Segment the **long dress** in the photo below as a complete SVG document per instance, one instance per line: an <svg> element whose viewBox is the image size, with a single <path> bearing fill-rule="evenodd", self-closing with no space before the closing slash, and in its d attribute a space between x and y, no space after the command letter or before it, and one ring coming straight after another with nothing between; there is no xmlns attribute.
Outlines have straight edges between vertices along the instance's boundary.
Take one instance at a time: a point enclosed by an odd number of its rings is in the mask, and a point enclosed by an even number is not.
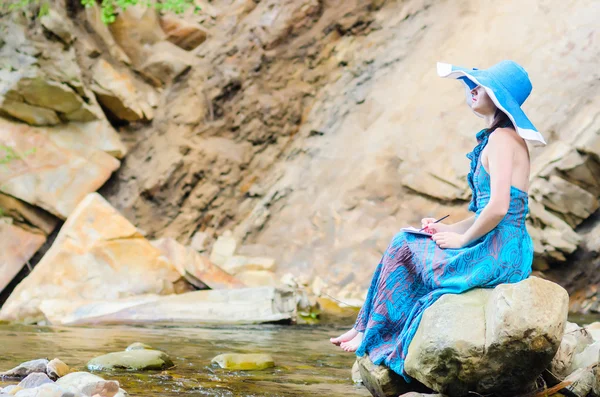
<svg viewBox="0 0 600 397"><path fill-rule="evenodd" d="M528 212L528 194L511 185L509 210L506 215L494 229L461 249L440 249L430 237L401 232L395 235L376 269L364 304L358 315L354 329L364 333L363 340L356 353L358 357L367 354L374 364L383 364L410 381L409 377L404 373L404 364L412 338L416 332L424 310L428 308L443 294L459 294L473 288L488 288L504 283L515 283L530 276L533 257L533 244L525 225L525 218ZM477 134L478 144L467 156L471 161L471 167L467 178L472 191L472 199L468 208L478 217L490 199L490 176L481 163L480 156L491 133L485 128Z"/></svg>

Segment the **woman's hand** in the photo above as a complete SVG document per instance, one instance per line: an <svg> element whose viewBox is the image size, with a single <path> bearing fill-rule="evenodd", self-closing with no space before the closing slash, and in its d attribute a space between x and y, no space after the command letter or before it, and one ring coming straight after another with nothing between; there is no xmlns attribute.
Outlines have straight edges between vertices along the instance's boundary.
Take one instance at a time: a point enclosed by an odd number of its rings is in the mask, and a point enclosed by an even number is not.
<svg viewBox="0 0 600 397"><path fill-rule="evenodd" d="M456 249L464 247L467 243L464 235L452 232L441 232L435 234L431 237L440 248L449 249Z"/></svg>
<svg viewBox="0 0 600 397"><path fill-rule="evenodd" d="M425 232L432 234L434 234L442 232L450 232L451 230L451 226L440 222L438 223L433 223L437 220L434 218L423 218L421 222L422 228L425 228Z"/></svg>

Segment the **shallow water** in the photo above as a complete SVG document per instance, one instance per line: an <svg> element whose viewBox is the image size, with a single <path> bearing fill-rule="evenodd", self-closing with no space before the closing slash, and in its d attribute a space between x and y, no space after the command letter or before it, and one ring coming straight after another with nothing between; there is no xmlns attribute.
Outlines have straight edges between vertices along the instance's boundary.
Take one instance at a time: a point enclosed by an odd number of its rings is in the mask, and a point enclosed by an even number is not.
<svg viewBox="0 0 600 397"><path fill-rule="evenodd" d="M355 358L353 354L342 352L328 342L328 338L345 331L345 327L268 325L218 328L196 327L141 327L123 326L119 327L71 328L7 325L0 325L0 371L6 370L30 359L58 357L74 369L85 370L86 362L96 356L110 352L123 350L133 342L146 343L170 355L177 367L163 371L96 373L106 379L118 380L123 388L132 396L260 396L270 397L279 396L371 396L364 387L354 385L351 380L351 368ZM260 371L230 371L221 369L210 363L213 357L224 352L249 353L271 353L277 367Z"/></svg>

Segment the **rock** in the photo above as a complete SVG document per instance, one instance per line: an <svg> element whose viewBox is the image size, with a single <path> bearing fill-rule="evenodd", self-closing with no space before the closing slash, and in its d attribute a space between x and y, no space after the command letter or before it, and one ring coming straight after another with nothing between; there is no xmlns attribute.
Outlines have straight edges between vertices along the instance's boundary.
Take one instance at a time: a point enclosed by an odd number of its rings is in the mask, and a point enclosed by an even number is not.
<svg viewBox="0 0 600 397"><path fill-rule="evenodd" d="M152 347L146 344L138 342L135 342L127 347L125 351L140 350L154 350Z"/></svg>
<svg viewBox="0 0 600 397"><path fill-rule="evenodd" d="M228 353L219 355L213 358L210 362L218 364L222 368L232 370L261 370L274 367L275 365L273 358L268 354L242 354Z"/></svg>
<svg viewBox="0 0 600 397"><path fill-rule="evenodd" d="M593 339L595 341L599 341L600 339L600 322L595 322L585 326L585 329Z"/></svg>
<svg viewBox="0 0 600 397"><path fill-rule="evenodd" d="M2 389L0 389L0 396L4 396L11 395L11 396L15 394L19 391L23 389L17 385L10 385Z"/></svg>
<svg viewBox="0 0 600 397"><path fill-rule="evenodd" d="M50 130L28 126L23 124L10 122L0 117L0 144L8 144L15 153L29 153L24 158L12 161L0 168L1 191L28 203L40 207L62 219L66 218L84 198L88 194L95 191L102 186L119 166L119 161L107 154L95 148L86 146L85 141L72 141L66 140L60 135L55 136ZM69 146L68 142L72 142L74 146Z"/></svg>
<svg viewBox="0 0 600 397"><path fill-rule="evenodd" d="M64 388L76 389L88 396L94 396L94 393L100 394L103 397L126 397L127 393L123 389L119 389L119 384L115 381L107 381L99 376L86 372L73 372L59 379L56 384Z"/></svg>
<svg viewBox="0 0 600 397"><path fill-rule="evenodd" d="M0 86L4 86L4 95L0 109L13 117L33 125L46 125L59 124L61 121L59 116L75 121L89 121L99 118L96 110L89 107L73 88L65 83L52 80L43 75L37 68L29 72L10 72L0 73Z"/></svg>
<svg viewBox="0 0 600 397"><path fill-rule="evenodd" d="M235 251L237 247L237 242L235 238L229 233L224 233L223 235L219 236L213 246L210 257L210 261L218 266L224 265L227 260L234 255Z"/></svg>
<svg viewBox="0 0 600 397"><path fill-rule="evenodd" d="M244 271L252 271L261 270L273 272L275 269L275 259L267 257L250 257L237 255L229 257L223 265L223 269L230 274L235 275Z"/></svg>
<svg viewBox="0 0 600 397"><path fill-rule="evenodd" d="M578 369L590 367L598 362L599 355L600 351L600 342L595 342L587 346L578 354L574 354L572 364L570 370L574 371Z"/></svg>
<svg viewBox="0 0 600 397"><path fill-rule="evenodd" d="M49 377L54 380L62 377L66 375L70 372L70 369L67 364L66 364L57 358L52 359L47 365L46 372Z"/></svg>
<svg viewBox="0 0 600 397"><path fill-rule="evenodd" d="M162 41L153 45L149 55L139 68L141 72L159 81L161 85L167 85L197 62L195 57L173 44L167 41Z"/></svg>
<svg viewBox="0 0 600 397"><path fill-rule="evenodd" d="M50 8L47 13L40 18L40 22L45 29L53 34L58 37L61 41L67 45L69 45L73 42L74 38L72 32L75 30L70 19L65 15L60 13L56 10L54 8Z"/></svg>
<svg viewBox="0 0 600 397"><path fill-rule="evenodd" d="M79 300L114 300L125 297L151 293L158 294L173 294L173 284L180 276L176 269L123 217L99 194L93 192L83 200L66 221L52 246L33 270L15 289L0 311L0 318L8 320L19 321L27 319L34 321L43 318L40 306L43 300L62 299L73 303ZM61 269L60 273L56 272L57 267Z"/></svg>
<svg viewBox="0 0 600 397"><path fill-rule="evenodd" d="M1 106L1 110L7 114L17 119L33 125L50 125L59 124L60 120L58 116L54 111L34 106L21 102L16 101L6 97L2 102Z"/></svg>
<svg viewBox="0 0 600 397"><path fill-rule="evenodd" d="M117 133L107 120L99 120L91 122L84 123L74 122L68 124L68 125L46 129L53 142L62 147L69 148L77 152L79 148L84 145L100 150L114 157L119 159L125 156L127 150Z"/></svg>
<svg viewBox="0 0 600 397"><path fill-rule="evenodd" d="M20 379L24 378L33 373L46 373L46 367L48 363L48 359L38 359L25 362L14 368L8 371L0 373L0 377L9 378L15 378Z"/></svg>
<svg viewBox="0 0 600 397"><path fill-rule="evenodd" d="M513 284L501 284L493 289L476 289L460 295L444 295L433 305L425 310L417 332L411 343L405 363L405 372L441 394L462 395L470 391L483 394L500 392L504 394L517 394L529 387L548 365L557 352L563 336L568 308L568 295L563 288L551 282L534 277Z"/></svg>
<svg viewBox="0 0 600 397"><path fill-rule="evenodd" d="M465 200L468 196L468 186L464 181L457 177L456 172L450 167L438 166L440 169L435 172L431 170L415 170L414 164L408 163L403 163L398 170L402 184L412 190L423 194L443 200Z"/></svg>
<svg viewBox="0 0 600 397"><path fill-rule="evenodd" d="M258 270L247 270L236 274L236 278L249 287L274 286L278 286L279 283L274 273L270 271Z"/></svg>
<svg viewBox="0 0 600 397"><path fill-rule="evenodd" d="M136 68L140 66L151 54L149 47L156 43L165 39L165 34L160 25L157 12L154 7L147 7L141 4L130 6L123 12L120 12L115 21L107 26L108 27L114 39L127 55Z"/></svg>
<svg viewBox="0 0 600 397"><path fill-rule="evenodd" d="M396 397L405 393L413 391L421 391L425 392L430 390L415 379L408 383L399 375L382 365L376 365L372 363L367 354L357 359L361 379L365 386L374 397Z"/></svg>
<svg viewBox="0 0 600 397"><path fill-rule="evenodd" d="M358 361L355 361L352 367L351 374L352 381L356 384L361 383L363 383L360 372L360 367L359 369Z"/></svg>
<svg viewBox="0 0 600 397"><path fill-rule="evenodd" d="M267 287L260 288L247 288L227 290L211 290L190 292L180 295L162 296L150 295L119 300L75 303L68 300L53 300L41 305L43 312L51 323L67 325L100 324L190 323L215 324L253 324L291 320L295 317L296 301L294 291Z"/></svg>
<svg viewBox="0 0 600 397"><path fill-rule="evenodd" d="M150 110L145 111L148 105L142 103L132 77L126 71L118 72L110 63L100 58L92 70L93 81L91 88L100 102L115 118L126 121L132 122L146 119L148 120L152 119L152 114Z"/></svg>
<svg viewBox="0 0 600 397"><path fill-rule="evenodd" d="M169 368L174 365L168 355L163 352L156 350L139 349L128 351L110 353L93 359L88 362L87 367L90 371L100 371L116 369L137 370L159 370Z"/></svg>
<svg viewBox="0 0 600 397"><path fill-rule="evenodd" d="M45 236L41 234L28 231L14 225L4 222L0 219L0 292L5 288L26 264L29 260L40 248L46 240Z"/></svg>
<svg viewBox="0 0 600 397"><path fill-rule="evenodd" d="M207 37L207 32L200 25L188 22L175 16L168 14L160 16L160 25L167 36L167 40L187 51L193 50L205 41Z"/></svg>
<svg viewBox="0 0 600 397"><path fill-rule="evenodd" d="M116 396L120 392L119 383L116 381L105 381L99 382L96 385L92 386L91 385L82 389L82 392L86 395L92 396L111 397Z"/></svg>
<svg viewBox="0 0 600 397"><path fill-rule="evenodd" d="M592 387L592 391L595 396L600 396L600 365L597 365L593 368L594 380Z"/></svg>
<svg viewBox="0 0 600 397"><path fill-rule="evenodd" d="M77 397L85 397L82 393L75 389L69 388L66 389L54 383L46 383L36 388L28 389L24 389L16 393L14 397L64 397L68 396Z"/></svg>
<svg viewBox="0 0 600 397"><path fill-rule="evenodd" d="M84 86L82 74L73 48L66 49L63 45L25 31L24 27L10 18L3 18L0 22L0 30L4 39L0 54L0 59L5 67L0 72L0 110L5 114L32 125L53 125L68 121L90 121L103 118L102 112L93 97ZM63 26L69 26L67 21Z"/></svg>
<svg viewBox="0 0 600 397"><path fill-rule="evenodd" d="M100 7L95 2L86 7L85 8L85 17L87 22L91 28L100 38L104 43L106 48L111 56L117 60L126 64L131 64L132 62L123 50L115 41L109 29L107 24L103 22L101 17L102 13Z"/></svg>
<svg viewBox="0 0 600 397"><path fill-rule="evenodd" d="M571 394L563 393L570 396L585 397L589 394L593 387L595 380L595 376L594 372L592 368L580 368L575 371L565 379L565 382L572 382L569 386L564 389Z"/></svg>
<svg viewBox="0 0 600 397"><path fill-rule="evenodd" d="M414 392L410 392L399 396L402 397L445 397L441 394L426 394Z"/></svg>
<svg viewBox="0 0 600 397"><path fill-rule="evenodd" d="M34 229L42 234L47 236L55 229L58 224L58 219L52 215L38 208L28 204L11 196L0 193L0 206L2 214L5 216L11 217L19 226L26 226L30 229Z"/></svg>
<svg viewBox="0 0 600 397"><path fill-rule="evenodd" d="M30 374L17 385L24 389L28 389L35 388L44 384L49 383L54 383L45 373L40 372L36 372Z"/></svg>
<svg viewBox="0 0 600 397"><path fill-rule="evenodd" d="M586 219L600 207L600 204L594 195L578 186L558 176L552 175L547 181L543 179L537 179L531 183L531 194L536 200L557 213L573 228Z"/></svg>
<svg viewBox="0 0 600 397"><path fill-rule="evenodd" d="M583 328L574 323L567 322L563 338L556 354L552 360L548 368L551 374L559 380L563 379L573 372L573 364L574 356L585 350L587 346L594 342L590 334Z"/></svg>
<svg viewBox="0 0 600 397"><path fill-rule="evenodd" d="M206 241L208 237L208 234L204 232L196 232L192 237L190 242L190 246L194 249L199 252L204 252L206 249Z"/></svg>
<svg viewBox="0 0 600 397"><path fill-rule="evenodd" d="M208 258L200 254L190 247L186 247L178 243L175 239L169 238L164 238L150 242L177 268L179 273L190 283L199 289L217 289L240 288L247 286L242 282L211 262Z"/></svg>

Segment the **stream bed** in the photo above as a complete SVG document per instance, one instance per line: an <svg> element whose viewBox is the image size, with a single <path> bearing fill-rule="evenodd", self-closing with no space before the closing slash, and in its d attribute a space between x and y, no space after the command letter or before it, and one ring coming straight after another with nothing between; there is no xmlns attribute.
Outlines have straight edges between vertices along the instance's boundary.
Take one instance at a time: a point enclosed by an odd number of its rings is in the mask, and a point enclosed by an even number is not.
<svg viewBox="0 0 600 397"><path fill-rule="evenodd" d="M282 396L371 396L363 386L353 384L351 377L351 368L355 358L354 354L343 352L328 341L329 337L338 335L349 328L340 326L267 325L228 327L155 326L51 327L0 324L0 371L5 371L25 361L41 358L59 358L73 369L87 371L86 364L90 359L106 353L123 350L132 342L142 342L168 354L175 364L174 368L162 371L129 372L121 371L95 373L107 379L117 380L130 396L158 396L162 397L179 396L263 396L267 397ZM225 352L244 353L270 353L275 361L275 368L259 371L231 371L222 369L211 363L211 359L217 355ZM9 382L0 382L0 387L12 384Z"/></svg>

